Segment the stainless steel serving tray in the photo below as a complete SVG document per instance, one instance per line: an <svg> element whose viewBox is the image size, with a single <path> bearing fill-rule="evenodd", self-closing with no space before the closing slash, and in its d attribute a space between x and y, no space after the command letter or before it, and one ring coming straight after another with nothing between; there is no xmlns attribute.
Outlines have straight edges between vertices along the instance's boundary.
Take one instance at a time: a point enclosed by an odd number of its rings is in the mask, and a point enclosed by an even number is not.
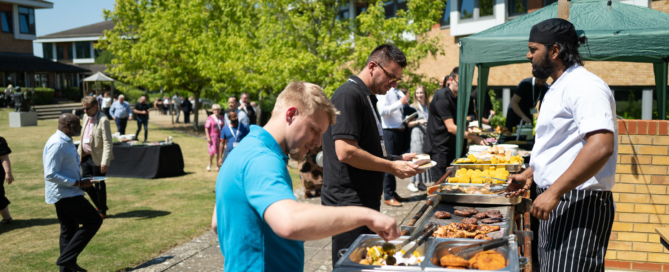
<svg viewBox="0 0 669 272"><path fill-rule="evenodd" d="M510 173L517 173L521 171L524 163L524 161L519 164L506 164L474 163L456 163L457 159L451 163L452 169L453 176L456 171L462 168L466 169L481 170L489 169L491 165L498 168L503 167Z"/></svg>
<svg viewBox="0 0 669 272"><path fill-rule="evenodd" d="M359 264L359 261L365 258L367 253L367 247L378 246L383 245L385 241L377 235L368 234L364 234L359 236L335 265L335 271L364 271L368 270L379 271L422 271L421 265L407 266L383 266L365 265ZM422 245L415 250L422 256L426 256L425 261L428 258L426 254L431 243L434 238L430 238ZM390 244L397 245L410 237L408 236L402 236L399 238L389 242ZM413 242L404 247L407 249L410 248L415 243Z"/></svg>
<svg viewBox="0 0 669 272"><path fill-rule="evenodd" d="M441 267L440 260L442 256L449 255L448 249L453 247L469 245L482 242L481 240L464 239L436 238L430 247L428 253L429 259L427 258L422 264L424 271L463 271L456 269L448 269ZM515 237L510 237L509 246L506 245L493 250L501 254L508 262L506 267L497 271L506 271L513 272L520 271L519 262L519 256L517 248L517 244L515 241Z"/></svg>
<svg viewBox="0 0 669 272"><path fill-rule="evenodd" d="M498 205L516 205L522 201L521 197L490 197L494 195L477 195L462 193L452 193L438 192L445 186L453 186L457 185L461 187L482 187L486 184L458 183L443 183L435 192L441 202L449 203L462 204L475 204ZM496 184L500 186L505 187L507 186L504 184Z"/></svg>
<svg viewBox="0 0 669 272"><path fill-rule="evenodd" d="M462 219L467 218L473 218L473 216L467 217L463 217L455 214L454 210L458 209L475 208L480 212L484 212L488 210L499 210L503 217L503 221L498 223L488 224L477 223L480 225L500 226L500 230L488 233L487 237L498 238L507 237L513 233L514 222L515 206L469 206L448 204L440 201L425 214L417 229L423 229L430 223L435 223L441 226L447 225L451 223L462 223ZM451 213L452 217L448 219L438 219L433 215L438 211L446 211ZM465 239L470 240L476 241L473 239Z"/></svg>

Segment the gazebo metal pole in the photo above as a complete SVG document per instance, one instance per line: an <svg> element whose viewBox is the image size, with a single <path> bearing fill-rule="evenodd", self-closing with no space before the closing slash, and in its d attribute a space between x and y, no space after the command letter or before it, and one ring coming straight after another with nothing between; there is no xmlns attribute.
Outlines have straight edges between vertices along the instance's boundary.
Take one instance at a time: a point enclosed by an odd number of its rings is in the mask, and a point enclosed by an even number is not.
<svg viewBox="0 0 669 272"><path fill-rule="evenodd" d="M667 120L667 97L668 73L668 60L664 58L664 61L659 63L653 63L655 79L656 84L657 98L658 119L663 120Z"/></svg>

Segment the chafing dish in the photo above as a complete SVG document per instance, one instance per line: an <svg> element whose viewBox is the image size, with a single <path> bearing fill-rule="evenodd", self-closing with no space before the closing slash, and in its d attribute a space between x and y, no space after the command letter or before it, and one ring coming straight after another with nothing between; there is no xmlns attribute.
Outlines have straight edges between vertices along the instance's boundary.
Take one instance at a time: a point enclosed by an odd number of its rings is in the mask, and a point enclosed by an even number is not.
<svg viewBox="0 0 669 272"><path fill-rule="evenodd" d="M422 271L421 264L409 266L385 266L363 265L358 263L366 257L368 247L384 245L385 241L377 235L365 234L358 237L351 246L343 254L343 255L335 265L336 271L363 271L367 270L382 271ZM425 256L424 263L427 258L426 253L434 238L429 238L423 245L419 246L416 250L421 256ZM409 238L409 236L403 236L388 243L396 245ZM411 242L405 246L406 249L410 248L416 242Z"/></svg>
<svg viewBox="0 0 669 272"><path fill-rule="evenodd" d="M457 239L437 238L431 245L428 251L429 259L426 259L422 264L424 271L462 271L457 269L448 269L441 267L440 262L441 257L449 254L448 249L459 246L463 246L483 242L479 240L465 239ZM511 272L520 271L521 267L521 260L518 251L518 247L515 236L512 234L508 236L509 242L508 246L503 246L493 250L502 255L507 261L507 265L505 268L495 271L509 271ZM522 260L523 266L528 262L523 256ZM473 256L463 256L467 259Z"/></svg>
<svg viewBox="0 0 669 272"><path fill-rule="evenodd" d="M443 192L443 187L448 186L473 187L482 187L486 184L458 183L443 183L434 193L439 196L439 201L443 203L470 204L506 205L515 205L521 202L521 197L509 197L509 198L501 196L493 197L495 194L477 194L455 193L449 193ZM492 186L498 186L501 188L500 192L506 190L506 184L495 184Z"/></svg>

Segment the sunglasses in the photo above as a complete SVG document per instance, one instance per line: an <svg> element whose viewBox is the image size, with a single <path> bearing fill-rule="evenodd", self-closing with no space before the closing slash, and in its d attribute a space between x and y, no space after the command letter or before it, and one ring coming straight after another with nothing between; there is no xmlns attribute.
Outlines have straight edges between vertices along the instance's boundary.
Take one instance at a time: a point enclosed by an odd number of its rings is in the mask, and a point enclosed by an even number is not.
<svg viewBox="0 0 669 272"><path fill-rule="evenodd" d="M400 78L398 78L391 74L386 71L378 62L374 62L375 64L379 66L386 75L386 76L390 78L388 82L390 84L395 83L399 84L402 80L400 76Z"/></svg>
<svg viewBox="0 0 669 272"><path fill-rule="evenodd" d="M92 107L83 107L84 112L85 111L88 111L90 109L94 107L95 106L90 106Z"/></svg>

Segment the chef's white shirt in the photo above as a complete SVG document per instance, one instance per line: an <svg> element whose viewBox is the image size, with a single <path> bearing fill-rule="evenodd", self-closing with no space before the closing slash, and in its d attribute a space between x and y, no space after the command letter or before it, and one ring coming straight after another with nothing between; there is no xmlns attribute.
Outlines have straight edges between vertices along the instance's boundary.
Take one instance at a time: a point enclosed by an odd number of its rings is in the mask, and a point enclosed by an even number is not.
<svg viewBox="0 0 669 272"><path fill-rule="evenodd" d="M535 144L533 148L530 165L534 173L534 181L539 188L548 188L569 168L586 143L584 138L587 133L600 130L607 130L614 133L614 152L604 166L596 175L577 187L577 190L609 191L614 187L618 146L618 129L616 119L616 107L613 93L602 79L578 65L574 65L566 70L550 88L542 101L539 117L537 121Z"/></svg>
<svg viewBox="0 0 669 272"><path fill-rule="evenodd" d="M403 114L402 109L403 105L400 100L401 98L405 96L402 92L392 87L385 95L376 95L377 100L377 107L381 116L382 128L385 129L389 129L402 128Z"/></svg>

